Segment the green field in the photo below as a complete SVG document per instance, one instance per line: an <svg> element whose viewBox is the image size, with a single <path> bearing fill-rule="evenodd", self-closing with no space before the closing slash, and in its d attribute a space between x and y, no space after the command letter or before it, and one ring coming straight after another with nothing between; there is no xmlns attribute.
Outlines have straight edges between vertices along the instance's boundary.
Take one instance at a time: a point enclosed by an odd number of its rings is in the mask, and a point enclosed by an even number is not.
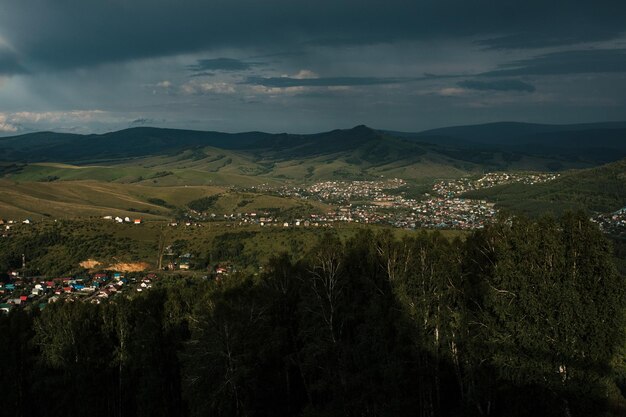
<svg viewBox="0 0 626 417"><path fill-rule="evenodd" d="M34 219L53 218L101 217L105 215L139 217L146 219L164 219L173 217L175 209L184 209L189 202L204 197L219 194L220 196L214 211L221 214L254 211L262 209L288 210L302 208L315 211L324 211L329 208L323 204L253 193L236 192L224 187L212 186L152 186L140 184L125 184L87 180L78 181L22 182L0 179L0 218L9 219L21 219L29 217Z"/></svg>
<svg viewBox="0 0 626 417"><path fill-rule="evenodd" d="M173 255L162 257L163 265L185 253L191 253L194 269L201 271L206 269L207 264L226 262L255 271L272 257L283 252L287 252L294 261L306 255L324 233L336 233L343 241L353 236L360 230L367 229L400 237L415 235L420 232L382 226L341 223L330 227L285 227L279 226L265 227L220 221L200 223L188 226L182 223L172 227L168 221L151 220L139 225L125 223L121 224L102 219L44 221L29 225L20 224L13 226L7 237L0 239L0 270L8 270L21 265L21 254L25 254L28 268L34 274L53 275L81 271L80 262L94 260L100 263L99 268L104 269L118 263L147 263L149 269L157 269L162 248L172 246ZM440 231L449 239L467 236L465 231Z"/></svg>

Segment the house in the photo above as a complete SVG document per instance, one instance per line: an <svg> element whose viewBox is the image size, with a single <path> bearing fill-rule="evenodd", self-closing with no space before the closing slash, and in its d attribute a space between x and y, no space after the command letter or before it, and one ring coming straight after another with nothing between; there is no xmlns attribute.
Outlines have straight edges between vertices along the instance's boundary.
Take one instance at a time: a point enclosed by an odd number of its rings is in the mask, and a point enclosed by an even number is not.
<svg viewBox="0 0 626 417"><path fill-rule="evenodd" d="M4 225L6 222L6 220L0 218L0 225Z"/></svg>
<svg viewBox="0 0 626 417"><path fill-rule="evenodd" d="M131 221L131 220L128 216L124 218L124 222L130 223Z"/></svg>
<svg viewBox="0 0 626 417"><path fill-rule="evenodd" d="M140 219L134 219L134 224L141 224L142 222L142 220Z"/></svg>
<svg viewBox="0 0 626 417"><path fill-rule="evenodd" d="M190 265L188 261L181 261L179 264L179 269L184 270L188 270L190 269Z"/></svg>
<svg viewBox="0 0 626 417"><path fill-rule="evenodd" d="M31 224L32 222L32 220L30 219L25 219L25 220L21 222L24 224Z"/></svg>
<svg viewBox="0 0 626 417"><path fill-rule="evenodd" d="M104 216L103 219L108 220L112 220L113 218L112 216L108 215L106 216Z"/></svg>
<svg viewBox="0 0 626 417"><path fill-rule="evenodd" d="M123 223L124 219L123 219L120 217L115 217L114 221L115 220L118 223Z"/></svg>

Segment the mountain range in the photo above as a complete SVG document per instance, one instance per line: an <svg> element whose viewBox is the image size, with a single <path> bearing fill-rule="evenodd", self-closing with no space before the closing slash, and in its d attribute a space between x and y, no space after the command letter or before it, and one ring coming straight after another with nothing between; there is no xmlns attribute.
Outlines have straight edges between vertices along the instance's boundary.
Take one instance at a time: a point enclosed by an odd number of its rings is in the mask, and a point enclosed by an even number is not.
<svg viewBox="0 0 626 417"><path fill-rule="evenodd" d="M626 157L626 122L570 125L541 125L509 122L445 128L413 133L377 130L361 125L353 128L306 135L251 132L232 134L226 133L140 127L102 134L83 135L48 132L34 133L0 139L0 173L22 176L26 179L48 178L71 179L98 179L140 182L157 176L166 183L198 182L203 172L214 183L234 181L255 182L254 177L279 180L364 179L391 176L413 179L449 177L492 170L530 170L551 171L592 167ZM113 175L105 169L113 166L122 175Z"/></svg>
<svg viewBox="0 0 626 417"><path fill-rule="evenodd" d="M228 211L236 210L244 201L251 207L298 207L300 203L285 200L269 200L261 193L246 195L230 187L247 188L254 186L334 180L367 180L396 177L408 181L410 194L418 196L429 190L434 179L453 178L498 170L517 171L563 171L560 179L545 184L529 186L518 184L495 187L471 193L466 196L495 201L499 207L536 214L549 209L555 212L578 208L606 212L624 207L626 199L626 123L608 123L569 125L545 125L514 123L495 123L484 125L453 127L413 133L377 130L364 126L309 135L250 132L237 134L154 128L134 128L98 135L82 135L48 132L34 133L0 139L0 210L6 216L32 215L59 216L65 213L82 216L106 214L112 210L127 215L136 211L160 216L172 209L158 204L161 200L178 208L203 195L222 194L229 203Z"/></svg>

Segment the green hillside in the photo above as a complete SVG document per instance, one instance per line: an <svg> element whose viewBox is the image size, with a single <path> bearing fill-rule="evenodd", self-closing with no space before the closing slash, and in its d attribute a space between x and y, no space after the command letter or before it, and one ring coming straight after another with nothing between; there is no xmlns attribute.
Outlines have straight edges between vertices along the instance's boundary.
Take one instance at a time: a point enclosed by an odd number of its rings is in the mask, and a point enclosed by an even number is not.
<svg viewBox="0 0 626 417"><path fill-rule="evenodd" d="M44 132L0 139L0 174L11 175L18 180L32 181L89 179L120 182L141 182L162 185L244 184L249 185L269 180L304 181L326 179L369 179L382 176L398 176L407 179L430 179L497 170L558 170L589 167L625 156L624 131L617 126L591 125L560 127L537 125L495 124L479 126L453 128L414 134L378 131L365 126L308 135L253 132L237 134L150 128L135 128L99 135L80 135Z"/></svg>
<svg viewBox="0 0 626 417"><path fill-rule="evenodd" d="M621 146L621 125L588 125L561 127L538 125L497 124L446 129L412 135L378 131L364 126L309 135L253 133L234 134L150 128L138 128L98 135L77 135L45 132L0 139L0 217L48 216L58 218L82 216L122 215L127 217L140 212L144 218L167 218L190 201L215 194L221 194L216 210L226 213L267 208L297 210L302 202L260 195L243 196L231 190L232 186L245 187L337 180L371 180L383 178L403 178L413 185L428 186L436 179L453 178L490 171L541 171L589 168L610 149L612 157L624 157L624 152L603 146ZM495 200L500 207L531 213L581 208L593 211L608 211L624 206L624 161L599 168L566 174L558 181L536 186L510 185L469 193L468 197ZM473 141L493 142L504 133L523 140L533 135L557 135L527 150L516 150ZM453 138L440 144L425 139L432 136ZM577 154L583 150L590 155L586 159ZM590 132L601 132L598 141ZM587 143L599 150L595 155ZM593 141L582 140L593 136Z"/></svg>
<svg viewBox="0 0 626 417"><path fill-rule="evenodd" d="M469 192L463 195L468 198L486 199L496 202L499 207L513 211L522 212L533 215L548 211L559 213L568 210L584 210L594 212L611 212L626 206L626 158L617 162L590 169L569 172L554 181L535 185L513 184L505 185Z"/></svg>
<svg viewBox="0 0 626 417"><path fill-rule="evenodd" d="M264 209L283 210L294 210L303 209L324 212L329 208L323 204L261 194L236 192L223 187L211 186L169 186L157 187L139 184L123 184L95 181L15 182L7 180L0 180L0 218L9 219L31 218L38 220L48 217L53 218L98 217L106 216L139 217L149 220L155 220L173 217L178 209L185 209L190 202L208 196L220 195L213 211L223 214L253 211Z"/></svg>

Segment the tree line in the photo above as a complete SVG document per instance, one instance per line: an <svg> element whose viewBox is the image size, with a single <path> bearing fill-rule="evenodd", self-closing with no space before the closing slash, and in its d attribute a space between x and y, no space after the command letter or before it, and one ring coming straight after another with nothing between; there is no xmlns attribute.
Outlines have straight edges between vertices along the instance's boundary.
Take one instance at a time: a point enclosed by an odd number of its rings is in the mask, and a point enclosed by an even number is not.
<svg viewBox="0 0 626 417"><path fill-rule="evenodd" d="M472 233L464 240L450 240L437 233L420 232L398 239L386 233L363 230L344 242L332 233L324 235L313 250L296 260L285 253L273 257L260 275L233 275L216 282L178 277L144 293L116 297L106 303L57 302L40 311L14 310L0 318L0 385L3 389L2 414L13 416L388 416L587 416L622 415L626 409L626 353L624 349L626 285L612 261L610 243L584 215L569 214L559 219L509 220Z"/></svg>

